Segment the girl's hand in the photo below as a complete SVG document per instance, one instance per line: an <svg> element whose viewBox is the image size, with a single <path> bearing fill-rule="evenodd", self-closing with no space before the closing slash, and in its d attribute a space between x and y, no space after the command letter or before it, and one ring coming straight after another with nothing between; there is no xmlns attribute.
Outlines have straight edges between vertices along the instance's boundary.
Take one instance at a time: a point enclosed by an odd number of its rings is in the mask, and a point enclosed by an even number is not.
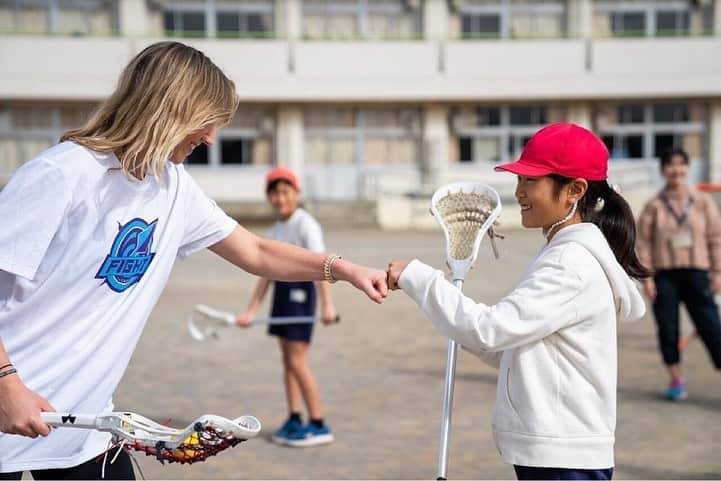
<svg viewBox="0 0 721 481"><path fill-rule="evenodd" d="M391 290L396 290L400 289L398 282L401 275L404 270L407 266L409 262L402 260L394 260L389 263L387 273L387 279L388 285Z"/></svg>
<svg viewBox="0 0 721 481"><path fill-rule="evenodd" d="M331 325L335 323L337 318L337 313L334 305L331 304L322 308L322 312L321 319L324 325Z"/></svg>
<svg viewBox="0 0 721 481"><path fill-rule="evenodd" d="M41 420L40 412L54 412L55 410L45 399L26 387L16 373L0 379L0 432L25 436L33 438L40 436L47 436L50 432L50 427Z"/></svg>
<svg viewBox="0 0 721 481"><path fill-rule="evenodd" d="M647 297L652 303L655 302L657 295L657 291L654 279L649 278L643 281L644 292Z"/></svg>
<svg viewBox="0 0 721 481"><path fill-rule="evenodd" d="M248 310L243 313L237 316L236 317L236 325L242 328L248 328L252 326L256 313L250 310Z"/></svg>

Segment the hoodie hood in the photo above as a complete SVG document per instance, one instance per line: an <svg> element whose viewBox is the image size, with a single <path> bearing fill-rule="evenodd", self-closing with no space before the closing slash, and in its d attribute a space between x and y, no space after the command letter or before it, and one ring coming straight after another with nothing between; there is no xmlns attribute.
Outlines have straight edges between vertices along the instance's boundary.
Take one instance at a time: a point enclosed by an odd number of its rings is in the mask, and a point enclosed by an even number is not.
<svg viewBox="0 0 721 481"><path fill-rule="evenodd" d="M589 251L598 261L605 273L613 292L618 319L622 321L633 321L642 317L646 310L646 305L634 281L630 278L619 264L604 235L594 223L584 222L566 227L558 231L549 242L548 246L569 242L574 242L579 244Z"/></svg>

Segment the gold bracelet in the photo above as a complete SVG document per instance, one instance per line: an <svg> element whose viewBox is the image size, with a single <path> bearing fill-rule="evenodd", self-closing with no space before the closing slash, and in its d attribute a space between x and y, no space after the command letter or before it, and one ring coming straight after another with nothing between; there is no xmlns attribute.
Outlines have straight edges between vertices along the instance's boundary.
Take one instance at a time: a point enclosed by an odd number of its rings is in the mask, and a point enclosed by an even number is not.
<svg viewBox="0 0 721 481"><path fill-rule="evenodd" d="M323 263L323 272L324 280L332 284L333 283L337 282L337 280L333 274L332 267L333 263L337 260L342 258L341 256L334 254L327 256Z"/></svg>

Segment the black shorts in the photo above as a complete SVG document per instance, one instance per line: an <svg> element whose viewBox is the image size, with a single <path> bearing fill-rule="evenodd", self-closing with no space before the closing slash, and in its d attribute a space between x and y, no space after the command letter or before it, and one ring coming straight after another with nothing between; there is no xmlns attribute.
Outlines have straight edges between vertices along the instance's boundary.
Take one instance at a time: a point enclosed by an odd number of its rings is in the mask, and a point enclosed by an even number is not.
<svg viewBox="0 0 721 481"><path fill-rule="evenodd" d="M120 453L114 463L110 463L119 448L113 448L108 452L107 457L101 456L74 467L59 469L34 470L30 472L35 480L102 480L102 474L103 460L105 460L105 479L112 480L136 480L129 454L124 450ZM9 473L0 473L0 480L21 480L24 472L11 472Z"/></svg>
<svg viewBox="0 0 721 481"><path fill-rule="evenodd" d="M313 282L303 281L305 282L275 282L271 317L315 316L317 299L315 286ZM269 334L293 341L311 342L314 323L300 323L298 324L270 325L268 329Z"/></svg>

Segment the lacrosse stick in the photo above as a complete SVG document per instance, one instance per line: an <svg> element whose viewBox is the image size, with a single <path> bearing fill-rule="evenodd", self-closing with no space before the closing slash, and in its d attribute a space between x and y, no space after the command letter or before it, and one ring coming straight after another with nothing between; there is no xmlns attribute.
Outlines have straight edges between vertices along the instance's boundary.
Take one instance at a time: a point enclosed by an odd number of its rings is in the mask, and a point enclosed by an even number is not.
<svg viewBox="0 0 721 481"><path fill-rule="evenodd" d="M495 257L498 258L498 251L495 242L495 237L501 237L494 233L493 227L502 209L498 193L492 188L483 184L469 183L454 183L438 189L434 194L431 201L431 212L444 232L446 244L446 262L451 271L453 284L462 291L465 276L476 260L482 238L487 234L490 239ZM442 420L438 464L438 480L445 480L447 475L448 453L457 353L457 343L449 339L446 365Z"/></svg>
<svg viewBox="0 0 721 481"><path fill-rule="evenodd" d="M113 444L132 450L143 452L154 457L161 462L188 464L204 461L209 457L255 436L260 432L261 424L255 417L247 415L231 420L216 415L202 415L184 429L178 429L167 427L135 413L115 412L97 415L62 413L45 413L41 414L43 421L50 426L98 430L111 433Z"/></svg>
<svg viewBox="0 0 721 481"><path fill-rule="evenodd" d="M203 304L196 304L187 321L187 326L191 337L197 341L203 341L210 337L217 339L219 336L218 331L223 328L236 326L236 316L230 312L215 309ZM278 325L308 323L314 323L316 319L314 316L285 316L281 317L273 317L254 319L252 324L265 324ZM340 317L338 315L335 320L336 323L340 321Z"/></svg>

